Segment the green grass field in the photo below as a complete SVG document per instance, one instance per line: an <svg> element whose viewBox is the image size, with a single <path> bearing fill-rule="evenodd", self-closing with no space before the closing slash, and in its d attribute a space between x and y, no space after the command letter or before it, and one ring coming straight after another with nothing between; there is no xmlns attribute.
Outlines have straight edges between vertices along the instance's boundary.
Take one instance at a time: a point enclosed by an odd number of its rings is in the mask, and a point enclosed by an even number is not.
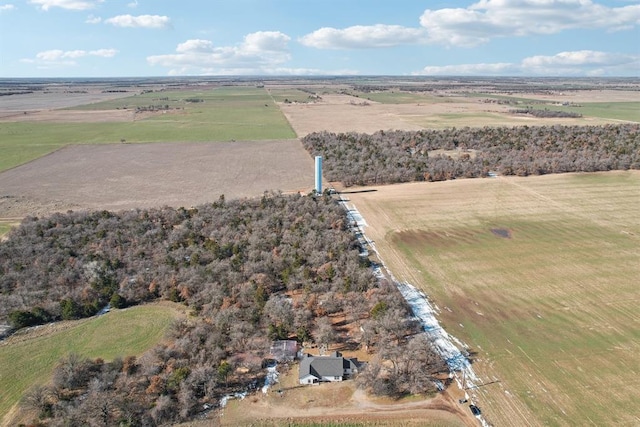
<svg viewBox="0 0 640 427"><path fill-rule="evenodd" d="M607 119L622 120L636 122L640 122L640 102L594 102L592 103L582 103L580 107L574 106L538 105L531 105L532 108L541 109L546 108L550 110L571 112L581 114L585 117L594 117Z"/></svg>
<svg viewBox="0 0 640 427"><path fill-rule="evenodd" d="M465 180L443 183L401 186L350 196L370 226L367 230L396 275L423 288L441 310L440 318L448 332L460 339L479 355L474 368L485 382L498 381L473 391L488 421L497 425L635 425L640 419L640 357L640 318L638 310L640 261L640 173L636 171L532 177Z"/></svg>
<svg viewBox="0 0 640 427"><path fill-rule="evenodd" d="M300 90L292 88L291 89L285 88L270 88L269 91L275 102L285 102L285 100L292 102L299 102L303 103L308 102L312 102L311 95L310 93Z"/></svg>
<svg viewBox="0 0 640 427"><path fill-rule="evenodd" d="M250 140L289 139L297 137L286 119L265 89L249 87L224 87L205 91L177 91L156 92L76 107L77 110L111 110L153 105L168 105L172 109L164 113L158 113L151 117L133 122L70 123L33 122L5 122L0 124L0 172L44 155L69 144L120 143L123 139L130 143L165 142L182 142ZM187 99L199 99L203 102L188 102Z"/></svg>
<svg viewBox="0 0 640 427"><path fill-rule="evenodd" d="M640 122L640 102L589 102L579 103L581 106L562 106L550 101L513 96L478 93L471 93L466 96L473 98L487 98L503 100L510 100L519 103L512 108L517 108L550 109L548 110L570 112L580 114L584 117L606 119Z"/></svg>
<svg viewBox="0 0 640 427"><path fill-rule="evenodd" d="M120 356L139 355L159 342L163 337L168 327L178 315L177 309L162 305L144 305L122 310L115 310L105 315L73 322L60 330L35 336L28 335L24 338L16 336L0 346L0 421L28 389L34 385L44 383L50 379L53 369L60 359L71 353L75 353L88 358L102 358L107 361Z"/></svg>

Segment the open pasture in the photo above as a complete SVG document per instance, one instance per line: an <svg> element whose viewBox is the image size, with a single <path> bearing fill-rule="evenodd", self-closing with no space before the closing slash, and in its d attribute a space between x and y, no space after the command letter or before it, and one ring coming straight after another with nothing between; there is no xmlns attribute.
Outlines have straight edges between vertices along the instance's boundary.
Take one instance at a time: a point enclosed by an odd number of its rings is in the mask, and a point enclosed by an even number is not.
<svg viewBox="0 0 640 427"><path fill-rule="evenodd" d="M125 142L190 142L248 140L289 139L296 136L277 106L264 88L240 86L178 91L158 91L79 106L64 110L34 112L16 117L6 117L0 120L0 149L3 153L0 163L0 171L11 168L70 144L104 144ZM167 106L169 110L136 113L136 107Z"/></svg>
<svg viewBox="0 0 640 427"><path fill-rule="evenodd" d="M30 387L49 382L53 370L59 360L72 352L88 358L101 358L107 361L130 355L139 355L159 342L174 319L184 315L184 309L176 304L162 303L134 307L124 310L115 310L102 316L41 326L13 336L0 345L0 389L4 391L0 395L0 420L3 425L9 425L6 416L11 408Z"/></svg>
<svg viewBox="0 0 640 427"><path fill-rule="evenodd" d="M187 207L217 200L222 195L232 198L247 197L259 197L267 190L280 190L284 192L309 191L313 188L313 160L297 140L278 140L274 141L245 141L208 143L80 145L70 146L37 160L0 174L0 217L13 217L71 209L104 209L115 210L161 206Z"/></svg>
<svg viewBox="0 0 640 427"><path fill-rule="evenodd" d="M488 421L496 425L637 425L640 421L640 326L638 282L640 271L640 173L636 171L464 180L434 183L416 183L375 188L374 192L344 194L359 210L369 225L365 230L397 277L423 288L440 310L440 319L446 330L477 352L474 368L486 385L471 390Z"/></svg>

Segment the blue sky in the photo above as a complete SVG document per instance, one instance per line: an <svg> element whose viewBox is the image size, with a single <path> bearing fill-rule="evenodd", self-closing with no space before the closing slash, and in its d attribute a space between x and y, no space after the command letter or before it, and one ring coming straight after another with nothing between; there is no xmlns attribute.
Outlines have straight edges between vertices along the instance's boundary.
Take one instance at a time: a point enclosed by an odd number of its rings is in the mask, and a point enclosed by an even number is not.
<svg viewBox="0 0 640 427"><path fill-rule="evenodd" d="M640 0L479 0L473 1L403 0L211 0L0 0L0 77L99 77L197 75L417 75L558 76L640 76Z"/></svg>

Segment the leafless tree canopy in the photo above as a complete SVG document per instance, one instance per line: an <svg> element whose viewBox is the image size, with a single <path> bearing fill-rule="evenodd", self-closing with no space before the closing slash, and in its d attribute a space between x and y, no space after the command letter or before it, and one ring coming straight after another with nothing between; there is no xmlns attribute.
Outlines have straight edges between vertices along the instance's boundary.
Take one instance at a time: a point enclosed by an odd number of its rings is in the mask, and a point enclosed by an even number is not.
<svg viewBox="0 0 640 427"><path fill-rule="evenodd" d="M517 175L522 176L555 173L640 169L640 125L634 124L599 126L566 126L474 128L456 128L440 130L404 131L379 131L372 135L352 133L337 134L326 132L312 133L302 139L306 149L313 155L322 155L324 159L324 174L329 181L342 181L346 186L421 181L439 181L460 178L483 177L494 171L504 175Z"/></svg>
<svg viewBox="0 0 640 427"><path fill-rule="evenodd" d="M219 201L190 209L165 208L119 212L70 212L43 218L28 217L0 246L0 316L18 327L45 321L90 316L109 301L121 304L135 304L158 299L168 299L187 304L195 316L173 324L165 341L138 358L126 355L111 362L85 359L73 354L61 360L48 387L34 389L25 398L24 404L39 411L49 425L161 425L189 419L204 409L203 404L215 405L223 395L260 384L266 373L261 364L268 352L270 339L286 338L332 345L347 339L329 319L341 313L356 325L361 325L369 350L383 353L386 346L406 346L404 336L416 333L417 326L407 321L409 309L394 285L374 278L367 260L360 256L356 237L350 232L345 211L330 196L306 197L267 193L259 200Z"/></svg>

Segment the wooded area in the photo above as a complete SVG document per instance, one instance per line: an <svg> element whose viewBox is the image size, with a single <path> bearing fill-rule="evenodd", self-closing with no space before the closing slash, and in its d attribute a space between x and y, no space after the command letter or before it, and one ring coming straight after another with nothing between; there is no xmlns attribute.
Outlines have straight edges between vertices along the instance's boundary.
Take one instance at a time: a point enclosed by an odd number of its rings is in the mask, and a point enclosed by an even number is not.
<svg viewBox="0 0 640 427"><path fill-rule="evenodd" d="M362 257L343 208L331 197L306 197L267 193L259 200L219 201L189 209L164 208L118 212L70 212L45 218L28 217L0 246L0 315L18 327L58 319L70 319L93 315L108 302L121 307L161 298L182 302L192 308L193 317L174 325L167 341L139 358L124 356L114 361L86 360L73 354L63 360L55 371L53 384L31 390L24 403L36 409L49 425L154 425L188 419L202 411L204 402L214 406L224 394L259 387L266 373L262 365L268 355L270 340L292 338L326 347L337 343L357 347L361 343L378 352L372 370L363 376L363 384L381 394L433 391L432 375L447 369L439 356L428 349L429 343L407 338L419 331L404 300L394 286L373 276L368 260ZM355 325L348 334L336 330L334 316L344 317L344 322ZM427 346L420 358L403 350L405 346ZM380 362L390 360L396 375L389 376Z"/></svg>
<svg viewBox="0 0 640 427"><path fill-rule="evenodd" d="M636 124L622 124L601 126L569 126L456 128L437 130L405 131L381 131L371 134L317 132L308 135L301 141L312 156L321 155L324 159L324 176L330 181L340 181L346 186L394 183L414 181L440 181L458 178L486 177L492 171L505 175L515 175L522 176L555 173L640 169L640 126Z"/></svg>

